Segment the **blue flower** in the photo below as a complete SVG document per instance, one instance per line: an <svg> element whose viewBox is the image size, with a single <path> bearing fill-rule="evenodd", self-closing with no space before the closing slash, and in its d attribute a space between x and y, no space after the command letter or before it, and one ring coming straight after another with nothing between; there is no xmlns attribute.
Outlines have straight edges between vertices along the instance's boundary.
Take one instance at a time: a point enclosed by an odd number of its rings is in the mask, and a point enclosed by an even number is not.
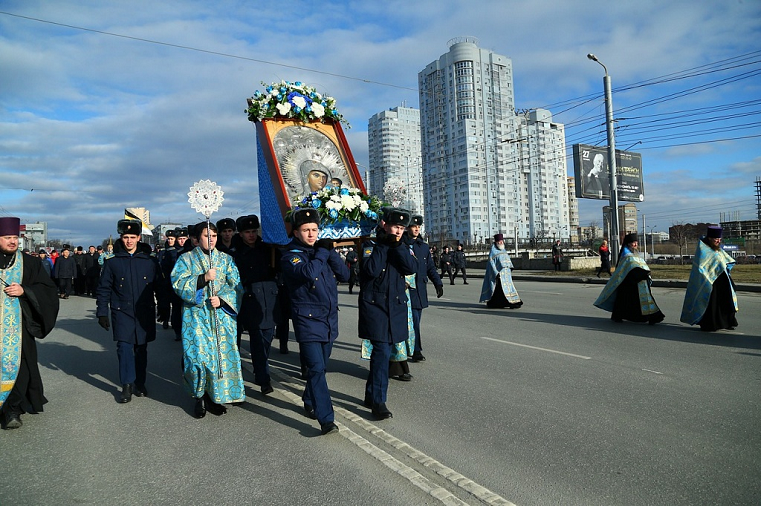
<svg viewBox="0 0 761 506"><path fill-rule="evenodd" d="M313 199L311 204L313 208L318 209L322 204L322 202L318 199Z"/></svg>
<svg viewBox="0 0 761 506"><path fill-rule="evenodd" d="M349 190L346 188L341 188L340 193L342 195L347 195L349 194Z"/></svg>
<svg viewBox="0 0 761 506"><path fill-rule="evenodd" d="M254 96L258 98L259 97L261 96L261 92L258 90L256 90L254 94Z"/></svg>
<svg viewBox="0 0 761 506"><path fill-rule="evenodd" d="M299 81L298 81L293 84L297 87L303 86L302 85L303 83Z"/></svg>
<svg viewBox="0 0 761 506"><path fill-rule="evenodd" d="M338 217L338 212L334 209L330 209L328 214L329 214L330 217L334 219Z"/></svg>

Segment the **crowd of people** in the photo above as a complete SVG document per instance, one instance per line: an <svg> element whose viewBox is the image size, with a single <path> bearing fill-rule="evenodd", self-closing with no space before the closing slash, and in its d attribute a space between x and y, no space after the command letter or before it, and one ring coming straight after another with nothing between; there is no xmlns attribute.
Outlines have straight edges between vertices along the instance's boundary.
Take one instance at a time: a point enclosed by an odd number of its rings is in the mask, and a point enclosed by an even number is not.
<svg viewBox="0 0 761 506"><path fill-rule="evenodd" d="M44 249L36 255L19 252L19 218L0 218L0 306L2 321L0 404L6 430L21 427L21 413L39 413L46 401L38 368L35 340L45 337L55 325L60 299L68 298L70 291L95 298L98 324L113 335L117 350L120 404L147 395L148 343L156 339L158 321L182 343L182 374L184 389L193 400L193 416L220 415L246 399L241 364L241 340L247 332L255 383L266 397L274 391L268 364L272 342L277 336L281 353L288 353L289 330L292 323L305 386L302 398L305 416L318 421L322 435L338 432L326 375L333 344L338 336L338 283L349 283L349 294L358 285L358 336L361 340L361 358L370 362L363 403L379 421L394 416L387 405L389 380L411 381L409 362L424 362L421 330L422 312L429 305L427 285L430 281L438 298L443 296L445 278L453 284L459 272L467 285L465 254L460 244L453 253L447 245L440 254L421 238L422 217L402 209L386 208L373 237L337 249L333 240L320 237L321 223L316 209L298 209L290 216L291 242L284 246L269 245L261 239L259 218L254 214L168 230L165 245L156 252L140 241L143 224L137 220L120 220L117 224L118 239L104 250L90 246L88 253L65 245L53 263ZM699 242L680 320L708 331L736 328L737 299L730 273L735 261L720 248L721 228L712 226ZM615 271L594 304L612 313L611 320L659 323L665 318L652 295L649 269L638 253L636 234L625 236ZM523 305L512 279L513 266L502 234L494 235L479 300L489 308L519 308ZM552 257L563 257L559 245Z"/></svg>

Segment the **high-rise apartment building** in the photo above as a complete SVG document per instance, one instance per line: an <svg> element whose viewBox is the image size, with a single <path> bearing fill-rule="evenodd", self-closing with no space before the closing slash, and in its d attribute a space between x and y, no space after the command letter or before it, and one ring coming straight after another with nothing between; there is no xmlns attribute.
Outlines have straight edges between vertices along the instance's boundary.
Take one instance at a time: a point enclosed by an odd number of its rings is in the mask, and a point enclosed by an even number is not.
<svg viewBox="0 0 761 506"><path fill-rule="evenodd" d="M403 107L396 107L377 113L371 117L368 124L369 166L366 181L367 188L370 193L383 197L387 201L418 214L424 214L420 134L420 113L418 109Z"/></svg>
<svg viewBox="0 0 761 506"><path fill-rule="evenodd" d="M508 57L478 47L474 38L459 38L450 41L449 51L418 74L421 113L421 140L426 224L432 241L486 242L498 231L512 238L516 231L520 240L570 236L564 130L563 125L554 123L549 111L539 109L526 114L515 114L512 63Z"/></svg>

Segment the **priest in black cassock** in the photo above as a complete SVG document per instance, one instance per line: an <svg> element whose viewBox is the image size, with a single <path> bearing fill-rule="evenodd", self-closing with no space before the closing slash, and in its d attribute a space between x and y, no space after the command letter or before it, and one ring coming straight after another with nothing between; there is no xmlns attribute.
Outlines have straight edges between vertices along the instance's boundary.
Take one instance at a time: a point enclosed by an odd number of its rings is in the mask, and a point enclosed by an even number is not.
<svg viewBox="0 0 761 506"><path fill-rule="evenodd" d="M35 338L44 338L54 327L59 307L59 303L56 286L41 264L40 259L23 253L18 249L19 243L20 219L13 217L0 217L0 405L2 409L4 429L13 429L21 427L21 413L39 413L47 401L43 393L43 385L37 362L37 352Z"/></svg>

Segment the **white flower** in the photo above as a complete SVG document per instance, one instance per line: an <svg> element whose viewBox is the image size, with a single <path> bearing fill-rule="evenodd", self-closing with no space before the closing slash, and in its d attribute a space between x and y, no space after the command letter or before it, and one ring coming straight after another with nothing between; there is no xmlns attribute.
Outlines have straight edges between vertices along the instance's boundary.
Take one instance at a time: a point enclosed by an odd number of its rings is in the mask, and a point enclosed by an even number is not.
<svg viewBox="0 0 761 506"><path fill-rule="evenodd" d="M298 107L302 109L307 106L306 105L306 101L303 96L296 96L292 98L292 100L293 104Z"/></svg>
<svg viewBox="0 0 761 506"><path fill-rule="evenodd" d="M345 195L341 197L340 201L344 208L348 211L352 211L356 206L357 205L353 197L349 195Z"/></svg>
<svg viewBox="0 0 761 506"><path fill-rule="evenodd" d="M360 205L359 203L359 208L362 213L365 213L369 208L369 206L367 202L365 201L361 201Z"/></svg>
<svg viewBox="0 0 761 506"><path fill-rule="evenodd" d="M320 104L316 102L313 102L311 107L314 114L316 118L322 118L324 115L325 111L324 107Z"/></svg>
<svg viewBox="0 0 761 506"><path fill-rule="evenodd" d="M328 210L335 209L336 211L340 211L341 209L341 203L330 200L325 205L325 206Z"/></svg>
<svg viewBox="0 0 761 506"><path fill-rule="evenodd" d="M291 104L287 102L285 103L280 103L276 106L280 114L284 116L287 115L291 108Z"/></svg>
<svg viewBox="0 0 761 506"><path fill-rule="evenodd" d="M341 202L341 197L338 195L331 195L330 198L331 201L337 202Z"/></svg>

